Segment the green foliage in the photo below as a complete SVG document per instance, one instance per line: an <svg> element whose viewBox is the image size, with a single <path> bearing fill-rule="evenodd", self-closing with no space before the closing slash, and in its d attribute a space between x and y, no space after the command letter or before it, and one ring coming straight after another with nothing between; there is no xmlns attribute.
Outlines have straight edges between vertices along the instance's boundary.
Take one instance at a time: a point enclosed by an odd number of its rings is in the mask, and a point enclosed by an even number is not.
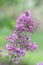
<svg viewBox="0 0 43 65"><path fill-rule="evenodd" d="M18 5L16 4L20 3L20 0L0 0L0 6L7 5L12 5L13 4Z"/></svg>
<svg viewBox="0 0 43 65"><path fill-rule="evenodd" d="M7 27L11 28L9 29L14 29L15 24L16 24L13 18L5 18L1 20L0 21L0 28Z"/></svg>

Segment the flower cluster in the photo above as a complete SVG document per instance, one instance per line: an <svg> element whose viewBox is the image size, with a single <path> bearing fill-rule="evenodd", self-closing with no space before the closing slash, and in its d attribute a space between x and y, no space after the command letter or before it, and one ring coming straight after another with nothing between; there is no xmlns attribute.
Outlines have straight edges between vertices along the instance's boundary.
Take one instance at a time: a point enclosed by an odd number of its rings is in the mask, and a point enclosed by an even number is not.
<svg viewBox="0 0 43 65"><path fill-rule="evenodd" d="M39 63L36 65L43 65L43 62Z"/></svg>
<svg viewBox="0 0 43 65"><path fill-rule="evenodd" d="M15 64L17 64L19 60L22 60L24 56L26 51L33 51L38 47L36 43L31 41L30 35L28 34L29 32L33 33L34 27L34 23L31 16L31 12L28 10L24 13L17 19L16 24L16 28L10 36L6 36L6 38L9 43L10 44L6 44L6 48L8 53L6 56L11 60L15 61Z"/></svg>
<svg viewBox="0 0 43 65"><path fill-rule="evenodd" d="M2 50L0 48L0 57L3 55L1 54Z"/></svg>
<svg viewBox="0 0 43 65"><path fill-rule="evenodd" d="M20 16L16 22L16 28L21 31L24 31L33 32L34 28L34 21L32 20L31 13L28 9L27 11Z"/></svg>

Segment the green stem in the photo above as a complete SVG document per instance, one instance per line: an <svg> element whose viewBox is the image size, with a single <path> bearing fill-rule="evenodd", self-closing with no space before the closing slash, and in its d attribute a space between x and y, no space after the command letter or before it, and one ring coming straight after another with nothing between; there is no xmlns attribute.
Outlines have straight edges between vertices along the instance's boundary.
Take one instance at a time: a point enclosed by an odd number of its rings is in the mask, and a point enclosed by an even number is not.
<svg viewBox="0 0 43 65"><path fill-rule="evenodd" d="M11 61L10 59L9 65L13 65L12 59Z"/></svg>

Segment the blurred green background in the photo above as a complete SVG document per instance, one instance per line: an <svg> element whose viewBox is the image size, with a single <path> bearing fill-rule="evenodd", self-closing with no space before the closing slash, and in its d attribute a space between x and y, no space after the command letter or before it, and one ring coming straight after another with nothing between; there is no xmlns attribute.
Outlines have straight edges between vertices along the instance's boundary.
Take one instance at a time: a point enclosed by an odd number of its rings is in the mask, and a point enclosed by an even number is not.
<svg viewBox="0 0 43 65"><path fill-rule="evenodd" d="M27 10L31 10L33 19L34 19L35 25L35 32L36 33L32 34L31 35L32 40L36 42L38 45L38 49L37 49L33 52L29 52L27 53L26 51L26 54L23 60L24 61L20 61L20 65L36 65L36 63L43 61L43 0L0 0L0 48L2 48L3 52L3 54L2 58L0 58L0 60L2 60L4 63L7 59L5 57L5 47L6 43L8 43L5 38L6 36L10 35L15 28L16 22L16 18L17 20L18 16L22 15L20 14L24 12Z"/></svg>

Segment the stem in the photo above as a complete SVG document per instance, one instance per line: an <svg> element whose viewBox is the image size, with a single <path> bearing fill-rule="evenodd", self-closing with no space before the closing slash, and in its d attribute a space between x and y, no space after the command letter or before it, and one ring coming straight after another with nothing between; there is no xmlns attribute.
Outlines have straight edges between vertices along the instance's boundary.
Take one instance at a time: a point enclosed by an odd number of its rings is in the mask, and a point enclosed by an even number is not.
<svg viewBox="0 0 43 65"><path fill-rule="evenodd" d="M9 65L13 65L13 63L11 59L10 60ZM10 57L13 58L13 56Z"/></svg>
<svg viewBox="0 0 43 65"><path fill-rule="evenodd" d="M9 65L13 65L12 59L11 61L10 59Z"/></svg>

